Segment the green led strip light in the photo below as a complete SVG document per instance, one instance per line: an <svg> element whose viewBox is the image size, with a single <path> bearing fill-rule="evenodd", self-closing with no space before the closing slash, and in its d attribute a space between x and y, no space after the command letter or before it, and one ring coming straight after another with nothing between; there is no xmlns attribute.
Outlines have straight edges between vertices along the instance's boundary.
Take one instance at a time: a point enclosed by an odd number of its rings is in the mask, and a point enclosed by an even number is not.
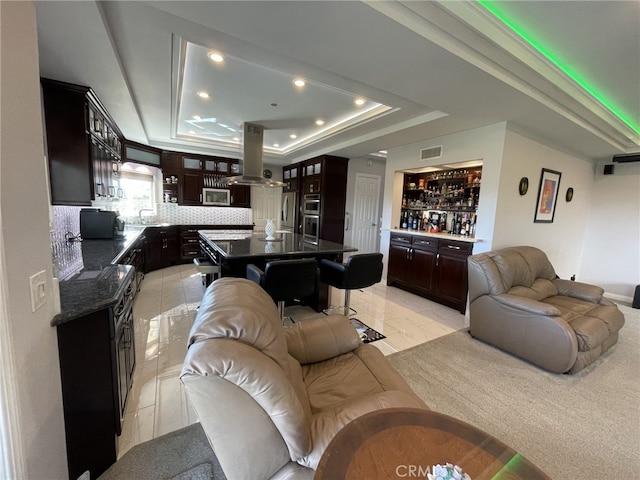
<svg viewBox="0 0 640 480"><path fill-rule="evenodd" d="M636 134L640 134L640 126L636 124L622 112L614 106L575 72L563 65L561 61L547 48L534 38L520 26L506 16L506 14L499 9L499 2L488 0L476 0L485 8L517 34L541 54L568 76L618 118L633 130Z"/></svg>

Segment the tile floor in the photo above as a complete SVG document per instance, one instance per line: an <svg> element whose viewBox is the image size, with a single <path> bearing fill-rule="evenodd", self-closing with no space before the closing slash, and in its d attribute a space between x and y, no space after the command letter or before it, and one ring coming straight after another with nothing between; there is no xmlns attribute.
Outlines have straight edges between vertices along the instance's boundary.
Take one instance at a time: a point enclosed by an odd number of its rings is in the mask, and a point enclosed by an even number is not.
<svg viewBox="0 0 640 480"><path fill-rule="evenodd" d="M186 349L187 338L204 290L200 277L192 265L179 265L152 272L146 275L134 304L136 361L133 386L127 406L122 435L119 439L119 457L133 446L197 422L195 414L189 406L179 376ZM372 328L383 334L388 338L371 343L386 355L412 347L468 326L465 316L454 310L395 288L386 286L384 282L351 294L351 306L356 312L355 317ZM291 307L288 312L297 322L320 314L301 307ZM339 305L343 300L342 291L332 289L332 303Z"/></svg>

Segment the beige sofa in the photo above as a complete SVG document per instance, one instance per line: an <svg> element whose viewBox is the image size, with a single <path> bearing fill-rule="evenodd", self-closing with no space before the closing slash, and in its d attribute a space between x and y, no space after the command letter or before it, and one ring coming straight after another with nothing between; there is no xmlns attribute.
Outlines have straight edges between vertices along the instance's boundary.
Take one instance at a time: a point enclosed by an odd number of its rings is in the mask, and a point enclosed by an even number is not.
<svg viewBox="0 0 640 480"><path fill-rule="evenodd" d="M325 316L283 327L274 302L262 288L247 279L222 278L212 283L205 293L190 334L189 345L181 376L190 404L193 408L228 479L311 478L325 448L337 432L350 421L372 410L393 407L427 408L375 346L362 344L357 333L346 317L339 315Z"/></svg>
<svg viewBox="0 0 640 480"><path fill-rule="evenodd" d="M604 290L597 286L559 279L545 253L535 247L520 246L474 255L468 258L470 334L477 338L556 373L576 373L592 363L617 342L619 329L624 325L624 316L614 303L603 297Z"/></svg>

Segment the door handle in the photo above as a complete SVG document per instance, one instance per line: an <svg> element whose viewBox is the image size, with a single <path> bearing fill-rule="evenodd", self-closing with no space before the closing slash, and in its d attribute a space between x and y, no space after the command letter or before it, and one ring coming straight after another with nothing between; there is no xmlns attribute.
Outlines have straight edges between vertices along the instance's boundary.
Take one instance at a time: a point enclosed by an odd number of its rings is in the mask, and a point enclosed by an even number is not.
<svg viewBox="0 0 640 480"><path fill-rule="evenodd" d="M435 265L436 267L439 266L439 260L440 256L439 252L436 256L436 261Z"/></svg>

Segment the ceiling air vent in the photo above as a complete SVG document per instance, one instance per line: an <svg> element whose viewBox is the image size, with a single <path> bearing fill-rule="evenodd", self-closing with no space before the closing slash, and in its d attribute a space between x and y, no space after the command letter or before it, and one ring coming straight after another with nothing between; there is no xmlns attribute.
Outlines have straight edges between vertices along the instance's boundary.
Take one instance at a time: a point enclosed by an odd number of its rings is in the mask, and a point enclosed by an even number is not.
<svg viewBox="0 0 640 480"><path fill-rule="evenodd" d="M435 146L437 147L433 147L425 148L420 150L420 160L422 161L430 159L439 158L442 156L442 146Z"/></svg>

